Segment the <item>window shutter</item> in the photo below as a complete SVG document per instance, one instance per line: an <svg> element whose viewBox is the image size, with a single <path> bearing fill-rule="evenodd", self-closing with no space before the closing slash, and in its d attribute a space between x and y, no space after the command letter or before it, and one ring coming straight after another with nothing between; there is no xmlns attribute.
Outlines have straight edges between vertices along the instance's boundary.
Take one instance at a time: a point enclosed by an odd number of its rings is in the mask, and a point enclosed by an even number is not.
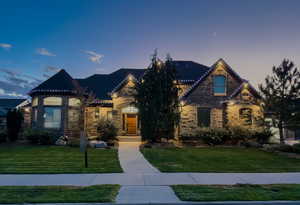
<svg viewBox="0 0 300 205"><path fill-rule="evenodd" d="M210 127L210 115L211 109L209 108L198 108L197 112L198 122L198 126L201 127Z"/></svg>

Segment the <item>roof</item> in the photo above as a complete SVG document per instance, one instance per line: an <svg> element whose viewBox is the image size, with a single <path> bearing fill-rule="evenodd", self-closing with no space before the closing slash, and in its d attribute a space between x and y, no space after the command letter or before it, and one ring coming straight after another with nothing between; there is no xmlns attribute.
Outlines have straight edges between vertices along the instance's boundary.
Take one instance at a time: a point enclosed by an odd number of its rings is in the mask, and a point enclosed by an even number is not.
<svg viewBox="0 0 300 205"><path fill-rule="evenodd" d="M224 65L228 72L232 74L232 76L233 76L241 82L239 83L243 83L244 80L225 62L221 57L216 63L215 63L201 75L199 75L197 80L190 88L185 91L181 97L181 99L185 99L189 94L193 92L195 88L197 88L199 84L203 82L206 78L207 77L208 77L210 73L214 71L219 63L222 63Z"/></svg>
<svg viewBox="0 0 300 205"><path fill-rule="evenodd" d="M261 97L259 93L257 91L247 80L243 80L243 81L240 85L228 98L229 99L231 99L235 97L241 92L245 85L247 85L249 90L256 98L261 99Z"/></svg>
<svg viewBox="0 0 300 205"><path fill-rule="evenodd" d="M69 92L73 93L77 91L78 90L78 86L76 81L63 69L45 81L35 88L31 90L29 94L32 95L33 93L40 92Z"/></svg>
<svg viewBox="0 0 300 205"><path fill-rule="evenodd" d="M0 99L0 116L5 116L7 112L8 111L15 108L22 103L26 101L26 99Z"/></svg>
<svg viewBox="0 0 300 205"><path fill-rule="evenodd" d="M126 80L129 75L133 75L135 79L140 79L146 70L146 69L122 68L110 74L96 74L84 79L76 79L79 83L81 87L86 88L91 91L95 94L97 98L105 100L110 99L109 93L113 91L118 89ZM175 63L178 81L179 80L184 82L187 81L193 82L209 70L209 67L197 63L192 61L172 61Z"/></svg>
<svg viewBox="0 0 300 205"><path fill-rule="evenodd" d="M133 75L134 79L140 79L146 70L146 69L122 68L112 73L108 74L95 74L89 77L82 79L74 79L64 70L60 71L45 81L35 88L31 90L30 95L35 93L52 92L58 92L63 93L68 92L75 93L78 89L78 85L83 88L87 90L93 92L97 99L106 100L111 99L109 93L123 85L122 82L124 83L129 75ZM204 65L191 61L173 61L175 65L177 74L177 79L182 82L187 83L192 83L207 72L211 68Z"/></svg>

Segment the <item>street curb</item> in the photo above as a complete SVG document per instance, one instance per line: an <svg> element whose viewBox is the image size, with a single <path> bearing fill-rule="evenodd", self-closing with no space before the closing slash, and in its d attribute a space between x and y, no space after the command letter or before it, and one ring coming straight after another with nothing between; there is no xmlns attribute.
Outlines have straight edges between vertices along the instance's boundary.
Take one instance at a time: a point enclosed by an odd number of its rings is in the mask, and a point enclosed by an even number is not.
<svg viewBox="0 0 300 205"><path fill-rule="evenodd" d="M29 203L22 203L22 204L23 205L300 205L300 201L217 201L215 202L188 202L168 203L33 203L35 204ZM21 205L21 204L10 204L11 205ZM6 204L0 204L1 205L8 205Z"/></svg>

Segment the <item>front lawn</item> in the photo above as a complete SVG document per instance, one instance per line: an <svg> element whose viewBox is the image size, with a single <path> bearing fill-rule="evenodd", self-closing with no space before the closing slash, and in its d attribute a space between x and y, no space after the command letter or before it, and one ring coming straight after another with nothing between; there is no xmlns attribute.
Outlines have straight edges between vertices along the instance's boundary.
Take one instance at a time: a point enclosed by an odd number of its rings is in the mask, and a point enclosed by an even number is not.
<svg viewBox="0 0 300 205"><path fill-rule="evenodd" d="M300 159L294 159L272 153L268 153L257 149L233 148L211 148L152 148L154 149L146 148L141 150L147 160L161 171L164 172L200 172L237 173L246 173L263 172L267 173L276 172L300 172Z"/></svg>
<svg viewBox="0 0 300 205"><path fill-rule="evenodd" d="M176 194L181 200L186 201L260 201L283 200L300 200L300 185L293 184L295 185L208 185L178 185L172 186Z"/></svg>
<svg viewBox="0 0 300 205"><path fill-rule="evenodd" d="M27 174L32 173L36 174L39 173L44 174L49 173L53 173L57 174L62 173L107 173L122 172L118 158L117 150L111 149L88 149L88 168L84 168L84 153L80 152L80 149L76 147L41 146L8 146L0 145L0 174Z"/></svg>
<svg viewBox="0 0 300 205"><path fill-rule="evenodd" d="M102 202L114 202L119 189L119 185L97 185L93 186L86 187L66 186L4 186L0 187L0 203L63 203L75 203Z"/></svg>

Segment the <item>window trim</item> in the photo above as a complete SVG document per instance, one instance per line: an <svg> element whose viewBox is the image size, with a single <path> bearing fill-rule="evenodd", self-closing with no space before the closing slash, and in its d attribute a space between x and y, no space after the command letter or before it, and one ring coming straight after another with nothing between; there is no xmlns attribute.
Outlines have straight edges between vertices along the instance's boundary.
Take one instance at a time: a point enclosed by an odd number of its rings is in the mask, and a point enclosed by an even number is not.
<svg viewBox="0 0 300 205"><path fill-rule="evenodd" d="M49 129L58 130L62 129L63 117L63 110L61 106L43 106L43 128L45 129ZM45 113L46 108L56 108L60 109L60 120L59 127L55 127L51 128L52 127L46 127L45 124L46 120L45 122L45 117L46 111Z"/></svg>
<svg viewBox="0 0 300 205"><path fill-rule="evenodd" d="M212 108L208 107L197 107L197 113L196 111L197 115L196 113L197 119L196 117L197 121L197 126L201 128L210 128L211 126L211 116ZM209 113L208 126L203 126L200 124L199 117L199 111L200 109L204 109L209 110Z"/></svg>
<svg viewBox="0 0 300 205"><path fill-rule="evenodd" d="M213 92L214 96L227 96L227 77L225 75L217 74L219 75L214 75L213 78ZM224 82L224 93L216 93L215 90L215 78L217 77L224 77L225 81Z"/></svg>
<svg viewBox="0 0 300 205"><path fill-rule="evenodd" d="M252 126L253 124L253 109L251 109L253 108L243 107L239 109L239 117L240 121L242 121L244 126ZM243 110L250 110L250 113L251 123L247 124L245 120L246 119L242 117L241 112Z"/></svg>

